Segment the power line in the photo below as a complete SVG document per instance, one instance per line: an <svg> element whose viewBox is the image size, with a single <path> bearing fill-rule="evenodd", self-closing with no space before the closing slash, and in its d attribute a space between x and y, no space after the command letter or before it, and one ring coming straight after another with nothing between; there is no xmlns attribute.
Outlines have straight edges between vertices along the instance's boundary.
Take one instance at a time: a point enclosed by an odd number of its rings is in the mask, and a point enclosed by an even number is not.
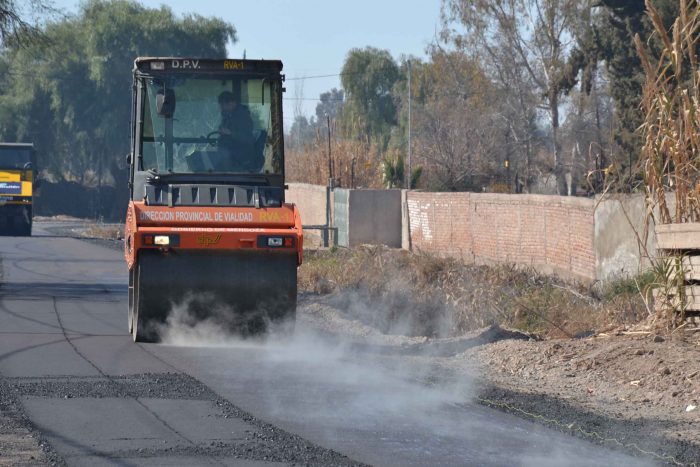
<svg viewBox="0 0 700 467"><path fill-rule="evenodd" d="M363 71L358 71L344 72L332 74L314 75L305 76L299 77L286 78L286 81L302 80L311 79L316 79L334 77L344 76L349 75L366 74L368 70L361 70ZM376 68L371 71L376 71L399 70L401 65L397 65L393 67Z"/></svg>
<svg viewBox="0 0 700 467"><path fill-rule="evenodd" d="M317 75L305 76L299 77L287 78L284 80L289 81L299 80L312 79L326 78L333 77L337 77L342 75L342 73L335 73L337 74Z"/></svg>

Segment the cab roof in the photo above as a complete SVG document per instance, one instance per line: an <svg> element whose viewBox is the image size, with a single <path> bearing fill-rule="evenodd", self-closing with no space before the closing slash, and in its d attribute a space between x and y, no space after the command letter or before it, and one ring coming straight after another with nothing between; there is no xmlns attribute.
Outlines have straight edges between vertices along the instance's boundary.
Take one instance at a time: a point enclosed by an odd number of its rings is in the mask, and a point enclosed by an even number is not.
<svg viewBox="0 0 700 467"><path fill-rule="evenodd" d="M281 73L283 66L281 60L258 60L236 59L225 58L219 59L211 59L187 57L137 57L134 63L134 71L139 71L144 73L173 72L184 72L191 73L195 72L214 73L225 73L229 74L238 72L242 74L252 73L253 74L277 74Z"/></svg>

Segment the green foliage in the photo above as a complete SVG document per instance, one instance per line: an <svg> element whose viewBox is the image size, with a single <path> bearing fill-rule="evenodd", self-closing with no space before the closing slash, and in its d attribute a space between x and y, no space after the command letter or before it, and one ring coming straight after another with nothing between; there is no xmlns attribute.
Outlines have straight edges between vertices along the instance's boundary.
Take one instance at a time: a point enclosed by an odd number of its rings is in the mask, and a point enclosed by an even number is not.
<svg viewBox="0 0 700 467"><path fill-rule="evenodd" d="M0 0L0 43L6 46L20 47L32 43L40 42L43 38L38 24L44 19L56 12L52 5L51 0Z"/></svg>
<svg viewBox="0 0 700 467"><path fill-rule="evenodd" d="M325 124L327 117L329 117L333 121L340 116L343 106L345 95L344 91L334 88L329 91L320 94L318 103L315 110L316 116L316 122L321 126Z"/></svg>
<svg viewBox="0 0 700 467"><path fill-rule="evenodd" d="M350 135L378 143L381 147L386 148L390 137L391 128L396 124L396 109L392 92L395 84L399 78L399 68L387 50L382 50L371 47L363 49L352 49L348 54L341 72L341 81L346 94L346 100L341 117L343 129Z"/></svg>
<svg viewBox="0 0 700 467"><path fill-rule="evenodd" d="M400 154L386 155L381 163L382 173L382 179L385 187L389 189L402 187L404 183L405 166L403 158Z"/></svg>
<svg viewBox="0 0 700 467"><path fill-rule="evenodd" d="M616 280L613 281L607 284L603 291L603 296L604 300L612 300L617 296L644 294L648 287L656 281L656 274L652 271L648 271L635 277L628 277Z"/></svg>
<svg viewBox="0 0 700 467"><path fill-rule="evenodd" d="M296 115L285 142L288 148L293 149L305 150L305 148L319 142L319 136L323 136L324 140L328 127L328 118L330 118L331 132L335 132L337 121L342 112L345 94L343 90L332 89L319 95L319 102L316 106L315 113L317 115L308 118L304 115Z"/></svg>
<svg viewBox="0 0 700 467"><path fill-rule="evenodd" d="M131 73L136 56L192 56L209 58L225 56L227 41L236 41L236 32L233 26L219 19L190 15L176 17L168 7L147 8L133 0L91 0L82 4L79 14L46 25L42 31L47 42L22 48L10 46L0 54L0 70L2 74L0 102L0 138L5 141L28 141L36 143L39 170L48 169L55 178L73 179L86 184L97 184L119 176L124 158L128 151L131 96Z"/></svg>
<svg viewBox="0 0 700 467"><path fill-rule="evenodd" d="M634 165L641 148L641 141L635 130L643 123L643 114L640 108L642 97L641 89L644 82L644 72L633 41L634 34L639 34L645 42L650 38L653 28L646 18L644 1L601 0L602 16L596 27L597 46L599 50L599 59L604 61L606 69L610 77L610 92L615 102L616 113L615 130L615 141L622 149L622 157L618 158L617 165L624 170L628 168L630 160ZM651 0L659 11L665 24L670 27L679 12L679 0Z"/></svg>
<svg viewBox="0 0 700 467"><path fill-rule="evenodd" d="M415 166L411 171L410 186L411 190L417 188L418 184L423 172L423 167L421 166Z"/></svg>
<svg viewBox="0 0 700 467"><path fill-rule="evenodd" d="M305 144L309 144L315 140L319 128L318 123L312 116L311 121L302 115L298 115L294 120L289 132L286 143L291 148L303 148Z"/></svg>
<svg viewBox="0 0 700 467"><path fill-rule="evenodd" d="M399 151L393 151L384 157L381 164L382 176L382 180L385 187L389 189L396 188L400 188L405 186L405 173L406 171L404 158ZM423 172L423 166L416 166L411 169L410 184L411 190L416 188Z"/></svg>

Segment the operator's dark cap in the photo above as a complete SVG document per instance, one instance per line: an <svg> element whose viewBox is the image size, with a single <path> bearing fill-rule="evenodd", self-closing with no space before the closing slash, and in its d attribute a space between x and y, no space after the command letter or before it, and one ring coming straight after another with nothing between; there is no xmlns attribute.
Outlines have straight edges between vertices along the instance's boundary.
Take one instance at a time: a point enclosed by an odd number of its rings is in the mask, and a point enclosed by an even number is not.
<svg viewBox="0 0 700 467"><path fill-rule="evenodd" d="M218 97L218 101L220 105L221 104L235 101L236 100L232 92L227 91L221 92Z"/></svg>

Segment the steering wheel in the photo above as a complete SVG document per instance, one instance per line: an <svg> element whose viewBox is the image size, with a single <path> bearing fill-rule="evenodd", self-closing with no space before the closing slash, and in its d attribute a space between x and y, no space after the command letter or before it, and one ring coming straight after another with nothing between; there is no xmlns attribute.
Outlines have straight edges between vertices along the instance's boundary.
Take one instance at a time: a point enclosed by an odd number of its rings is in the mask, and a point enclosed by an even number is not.
<svg viewBox="0 0 700 467"><path fill-rule="evenodd" d="M218 141L222 135L221 131L216 130L218 131L213 131L208 134L205 139L209 145L214 146L218 145ZM214 136L218 136L215 139Z"/></svg>

